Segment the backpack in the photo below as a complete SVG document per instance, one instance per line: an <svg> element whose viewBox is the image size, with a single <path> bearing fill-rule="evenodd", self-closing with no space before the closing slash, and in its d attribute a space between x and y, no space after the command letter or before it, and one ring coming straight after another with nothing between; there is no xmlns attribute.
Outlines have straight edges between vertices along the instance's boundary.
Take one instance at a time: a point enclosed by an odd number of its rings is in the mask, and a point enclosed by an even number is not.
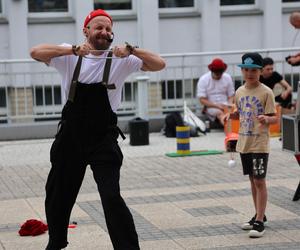
<svg viewBox="0 0 300 250"><path fill-rule="evenodd" d="M165 121L164 134L166 137L176 137L176 126L184 126L184 122L182 117L181 116L179 112L172 112L165 117Z"/></svg>

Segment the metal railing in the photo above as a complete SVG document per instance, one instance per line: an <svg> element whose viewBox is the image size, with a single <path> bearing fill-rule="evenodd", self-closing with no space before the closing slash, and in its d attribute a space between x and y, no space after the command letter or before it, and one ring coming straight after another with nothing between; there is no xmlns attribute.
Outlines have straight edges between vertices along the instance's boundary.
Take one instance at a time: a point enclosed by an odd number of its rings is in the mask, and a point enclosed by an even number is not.
<svg viewBox="0 0 300 250"><path fill-rule="evenodd" d="M237 86L243 83L240 69L236 66L241 60L241 55L249 51L245 50L237 51L203 52L199 53L165 54L161 55L166 59L167 67L163 70L159 72L140 72L133 74L127 78L122 93L122 103L117 112L120 118L126 118L134 116L142 116L146 118L163 117L165 113L176 110L182 111L183 107L183 102L186 101L189 107L197 111L201 108L198 100L196 96L196 90L197 82L200 76L208 71L207 66L213 58L220 57L227 63L228 67L227 71L233 78ZM22 60L0 60L0 123L12 123L33 122L56 119L59 119L61 110L63 105L61 96L60 83L61 79L58 73L52 68L29 59ZM286 56L300 51L300 47L295 48L287 48L269 49L249 50L258 52L265 56L269 56L273 58L275 62L275 68L293 87L295 94L300 74L299 68L291 66L284 61Z"/></svg>

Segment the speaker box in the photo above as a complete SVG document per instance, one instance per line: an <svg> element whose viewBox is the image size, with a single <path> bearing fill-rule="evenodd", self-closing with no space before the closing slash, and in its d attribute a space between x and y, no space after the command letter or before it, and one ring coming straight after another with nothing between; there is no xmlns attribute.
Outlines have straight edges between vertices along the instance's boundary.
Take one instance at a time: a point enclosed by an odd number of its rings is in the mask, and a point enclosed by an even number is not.
<svg viewBox="0 0 300 250"><path fill-rule="evenodd" d="M149 143L149 122L140 118L136 118L134 119L129 121L129 125L130 141L130 145L148 145Z"/></svg>
<svg viewBox="0 0 300 250"><path fill-rule="evenodd" d="M300 117L295 115L282 115L282 146L284 150L290 151L295 153L299 153L300 151L299 145L300 125Z"/></svg>

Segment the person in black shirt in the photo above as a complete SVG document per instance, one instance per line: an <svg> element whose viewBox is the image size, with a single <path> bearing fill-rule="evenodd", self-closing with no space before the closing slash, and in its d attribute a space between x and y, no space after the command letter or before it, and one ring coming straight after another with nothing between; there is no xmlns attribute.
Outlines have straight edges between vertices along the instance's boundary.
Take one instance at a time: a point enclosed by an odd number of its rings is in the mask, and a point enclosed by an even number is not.
<svg viewBox="0 0 300 250"><path fill-rule="evenodd" d="M284 80L282 76L278 72L274 71L274 62L272 58L268 57L267 57L263 59L263 66L262 73L260 77L260 81L273 90L274 90L275 85L279 84L281 87L282 91L279 91L279 93L274 93L275 95L275 101L281 105L281 107L286 108L291 108L292 102L292 89L288 82Z"/></svg>

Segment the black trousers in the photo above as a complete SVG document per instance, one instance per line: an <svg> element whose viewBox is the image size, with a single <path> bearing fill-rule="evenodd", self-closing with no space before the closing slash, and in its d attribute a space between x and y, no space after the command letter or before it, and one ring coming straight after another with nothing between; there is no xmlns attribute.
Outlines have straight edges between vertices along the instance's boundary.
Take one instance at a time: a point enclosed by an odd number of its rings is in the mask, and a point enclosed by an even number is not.
<svg viewBox="0 0 300 250"><path fill-rule="evenodd" d="M290 94L286 99L282 99L281 96L277 96L275 99L276 102L280 103L281 107L286 108L290 108L292 104L292 95Z"/></svg>
<svg viewBox="0 0 300 250"><path fill-rule="evenodd" d="M119 177L120 179L120 169L122 164L123 156L116 139L118 134L115 130L111 130L103 139L99 140L95 134L91 137L90 128L84 128L84 124L79 124L74 127L74 121L69 122L67 119L62 125L51 148L50 156L52 165L46 184L46 197L45 204L46 214L49 231L49 240L47 250L54 250L63 248L67 246L67 234L70 217L71 212L84 177L87 165L89 164L93 172L93 177L97 184L103 208L108 230L114 249L119 250L134 250L139 249L138 238L131 213L120 194Z"/></svg>

